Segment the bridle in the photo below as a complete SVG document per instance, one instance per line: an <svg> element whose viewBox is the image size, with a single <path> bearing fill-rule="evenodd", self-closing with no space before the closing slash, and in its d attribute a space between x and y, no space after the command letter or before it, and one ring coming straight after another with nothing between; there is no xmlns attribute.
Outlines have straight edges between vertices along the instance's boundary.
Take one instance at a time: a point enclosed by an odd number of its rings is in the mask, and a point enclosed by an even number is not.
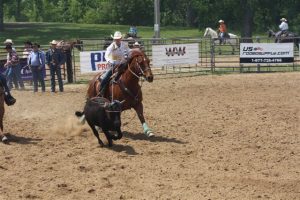
<svg viewBox="0 0 300 200"><path fill-rule="evenodd" d="M145 72L149 71L150 70L152 69L148 66L144 68L146 69L142 69L141 64L142 63L147 62L146 58L144 56L140 55L134 57L137 57L132 59L134 60L130 63L128 63L128 69L135 77L139 79L140 77L144 77L145 79ZM133 67L131 63L134 62L135 62L134 67L138 72L133 72L135 71L131 68Z"/></svg>

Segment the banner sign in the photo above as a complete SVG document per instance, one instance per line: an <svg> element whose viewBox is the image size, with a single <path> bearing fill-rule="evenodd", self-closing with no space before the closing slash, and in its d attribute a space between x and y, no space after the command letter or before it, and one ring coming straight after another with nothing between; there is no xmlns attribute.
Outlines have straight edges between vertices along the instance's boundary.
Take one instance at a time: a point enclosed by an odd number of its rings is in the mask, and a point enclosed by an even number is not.
<svg viewBox="0 0 300 200"><path fill-rule="evenodd" d="M182 44L162 45L153 45L152 47L152 51L153 67L158 67L166 65L175 65L194 64L198 64L199 60L199 47L197 43L192 43L190 44Z"/></svg>
<svg viewBox="0 0 300 200"><path fill-rule="evenodd" d="M294 61L294 44L292 43L240 43L240 63L289 63Z"/></svg>
<svg viewBox="0 0 300 200"><path fill-rule="evenodd" d="M80 69L81 73L85 73L98 72L103 71L107 69L107 63L104 56L105 56L105 51L83 51L85 52L80 52Z"/></svg>

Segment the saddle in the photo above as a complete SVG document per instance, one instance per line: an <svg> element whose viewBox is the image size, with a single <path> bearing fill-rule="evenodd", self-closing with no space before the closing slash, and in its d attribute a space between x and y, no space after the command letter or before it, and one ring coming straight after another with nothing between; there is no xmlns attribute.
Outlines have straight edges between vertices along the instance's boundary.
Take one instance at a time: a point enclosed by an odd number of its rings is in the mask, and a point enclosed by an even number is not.
<svg viewBox="0 0 300 200"><path fill-rule="evenodd" d="M224 35L224 38L229 39L230 37L229 33L226 32Z"/></svg>
<svg viewBox="0 0 300 200"><path fill-rule="evenodd" d="M113 83L117 83L118 79L120 78L121 74L123 74L127 66L127 62L126 62L124 63L119 64L114 67L116 69L112 75L109 79L108 84L104 85L104 88L99 88L100 96L102 92L102 96L103 95L107 89L109 85L111 85ZM102 73L99 74L98 78L97 78L100 83L102 80L102 75L104 75L103 71Z"/></svg>

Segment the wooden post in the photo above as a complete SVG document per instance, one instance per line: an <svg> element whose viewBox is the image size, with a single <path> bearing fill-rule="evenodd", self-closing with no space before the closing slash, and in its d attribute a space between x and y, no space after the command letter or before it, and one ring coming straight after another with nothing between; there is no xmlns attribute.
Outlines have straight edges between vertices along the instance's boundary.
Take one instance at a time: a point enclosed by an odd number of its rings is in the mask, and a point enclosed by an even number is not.
<svg viewBox="0 0 300 200"><path fill-rule="evenodd" d="M72 49L71 48L67 48L69 49L65 50L66 57L66 61L67 75L68 83L73 83L73 70L72 61L72 57L71 53Z"/></svg>

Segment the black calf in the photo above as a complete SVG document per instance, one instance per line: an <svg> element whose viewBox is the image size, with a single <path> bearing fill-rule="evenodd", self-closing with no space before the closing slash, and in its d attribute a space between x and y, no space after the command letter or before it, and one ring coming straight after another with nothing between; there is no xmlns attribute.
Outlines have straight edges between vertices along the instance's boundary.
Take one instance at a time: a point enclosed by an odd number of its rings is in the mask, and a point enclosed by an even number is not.
<svg viewBox="0 0 300 200"><path fill-rule="evenodd" d="M86 120L89 125L91 128L94 134L97 138L100 145L103 147L104 145L99 136L98 132L95 127L96 126L101 127L108 141L108 144L111 148L112 144L112 140L122 139L122 133L120 128L121 126L121 120L120 116L121 110L121 103L118 101L108 102L110 101L106 99L101 97L97 97L87 100L83 113L78 111L74 114L79 117L83 115L85 115ZM118 135L117 136L110 134L109 130L110 131L117 131Z"/></svg>

